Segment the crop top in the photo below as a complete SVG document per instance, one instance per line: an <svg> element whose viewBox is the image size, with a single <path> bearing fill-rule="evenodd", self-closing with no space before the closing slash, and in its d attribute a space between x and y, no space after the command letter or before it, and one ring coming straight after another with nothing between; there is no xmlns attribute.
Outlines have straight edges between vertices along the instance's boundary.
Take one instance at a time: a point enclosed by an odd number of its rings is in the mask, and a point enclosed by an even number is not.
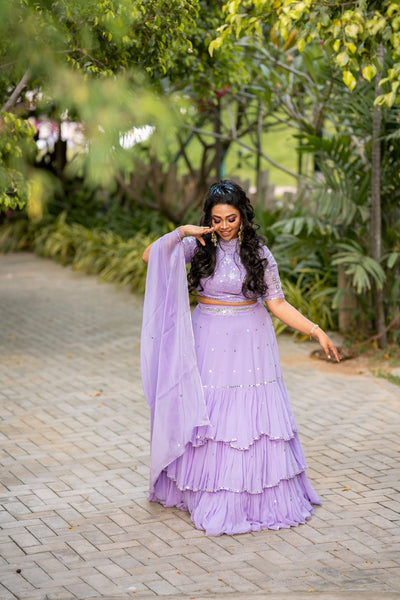
<svg viewBox="0 0 400 600"><path fill-rule="evenodd" d="M238 238L226 241L219 239L217 248L216 261L216 267L213 275L200 281L204 290L198 290L199 295L215 300L236 303L248 302L249 298L243 295L242 290L242 285L246 275L246 270L240 260ZM267 301L284 298L279 275L277 264L270 250L265 246L263 246L263 258L267 258L267 264L264 276L264 280L267 285L268 289L262 300ZM196 238L189 236L181 240L183 245L186 264L190 263L192 259L197 246Z"/></svg>

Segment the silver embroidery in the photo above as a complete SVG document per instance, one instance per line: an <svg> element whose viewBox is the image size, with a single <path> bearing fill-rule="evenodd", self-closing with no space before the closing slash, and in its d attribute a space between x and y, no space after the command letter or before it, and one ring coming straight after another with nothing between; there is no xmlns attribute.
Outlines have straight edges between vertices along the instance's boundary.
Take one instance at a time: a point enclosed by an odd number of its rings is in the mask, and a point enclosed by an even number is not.
<svg viewBox="0 0 400 600"><path fill-rule="evenodd" d="M264 490L279 486L282 481L289 481L293 479L302 473L307 469L307 465L306 465L292 475L286 477L282 477L280 480L273 484L264 485L261 490L237 489L230 488L225 486L218 486L213 489L203 488L194 488L194 489L189 486L185 486L184 488L179 488L178 484L176 479L168 474L168 469L165 469L164 471L167 477L174 482L177 488L181 491L203 492L207 492L228 491L237 493L246 492L250 494L261 494ZM293 499L292 495L290 495L290 499Z"/></svg>
<svg viewBox="0 0 400 600"><path fill-rule="evenodd" d="M248 446L242 447L231 445L237 441L236 437L230 440L216 439L215 440L215 436L200 435L196 435L196 439L203 442L203 443L199 445L204 445L207 441L218 442L228 445L235 450L241 451L245 451L249 450L252 446L264 436L268 437L269 440L274 441L283 441L288 442L294 438L298 432L296 428L292 428L293 435L291 437L273 436L266 432L260 431L258 436L254 438ZM283 449L286 451L286 448Z"/></svg>
<svg viewBox="0 0 400 600"><path fill-rule="evenodd" d="M206 389L225 389L242 388L246 388L257 387L273 383L274 383L283 378L280 376L275 379L269 381L265 381L257 383L251 384L242 384L223 386L205 385L201 386Z"/></svg>
<svg viewBox="0 0 400 600"><path fill-rule="evenodd" d="M220 305L215 305L203 304L199 303L198 307L202 312L210 314L227 315L234 315L240 313L248 312L253 311L257 303L250 305L240 305L236 306Z"/></svg>

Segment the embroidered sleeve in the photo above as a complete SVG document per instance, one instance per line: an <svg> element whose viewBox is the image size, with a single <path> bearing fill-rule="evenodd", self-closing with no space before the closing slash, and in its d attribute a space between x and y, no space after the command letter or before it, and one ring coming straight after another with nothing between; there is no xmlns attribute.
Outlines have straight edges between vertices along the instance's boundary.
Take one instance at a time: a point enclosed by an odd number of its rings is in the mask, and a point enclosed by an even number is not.
<svg viewBox="0 0 400 600"><path fill-rule="evenodd" d="M189 236L182 238L183 249L184 249L185 260L186 264L190 263L192 259L197 246L196 242L196 238Z"/></svg>
<svg viewBox="0 0 400 600"><path fill-rule="evenodd" d="M284 298L284 294L281 285L278 268L277 264L272 254L268 248L264 245L264 256L267 260L268 264L265 270L264 279L268 287L267 291L263 298L265 302L272 300Z"/></svg>

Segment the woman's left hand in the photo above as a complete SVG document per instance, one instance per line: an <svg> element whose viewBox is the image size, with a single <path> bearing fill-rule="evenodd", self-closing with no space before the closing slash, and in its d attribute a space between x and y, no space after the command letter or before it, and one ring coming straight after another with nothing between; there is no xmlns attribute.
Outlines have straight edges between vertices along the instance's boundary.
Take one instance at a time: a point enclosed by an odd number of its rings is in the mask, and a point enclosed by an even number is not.
<svg viewBox="0 0 400 600"><path fill-rule="evenodd" d="M335 345L326 333L322 329L318 328L312 336L317 339L325 353L328 359L331 359L333 355L337 362L340 362L340 357L337 349Z"/></svg>

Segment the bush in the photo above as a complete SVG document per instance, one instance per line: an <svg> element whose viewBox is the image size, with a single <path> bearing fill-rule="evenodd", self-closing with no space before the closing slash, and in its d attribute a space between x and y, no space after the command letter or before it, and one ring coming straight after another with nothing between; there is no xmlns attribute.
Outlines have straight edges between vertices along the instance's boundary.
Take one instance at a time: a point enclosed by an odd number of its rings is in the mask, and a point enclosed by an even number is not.
<svg viewBox="0 0 400 600"><path fill-rule="evenodd" d="M4 252L22 250L32 250L40 256L51 258L65 265L70 264L77 270L99 275L100 279L124 286L129 285L132 291L144 292L146 277L146 266L141 259L144 249L154 240L154 236L147 235L140 231L132 238L125 240L114 232L98 229L89 229L77 223L66 223L66 214L63 213L55 219L48 218L46 222L39 223L21 219L0 226L0 250Z"/></svg>

